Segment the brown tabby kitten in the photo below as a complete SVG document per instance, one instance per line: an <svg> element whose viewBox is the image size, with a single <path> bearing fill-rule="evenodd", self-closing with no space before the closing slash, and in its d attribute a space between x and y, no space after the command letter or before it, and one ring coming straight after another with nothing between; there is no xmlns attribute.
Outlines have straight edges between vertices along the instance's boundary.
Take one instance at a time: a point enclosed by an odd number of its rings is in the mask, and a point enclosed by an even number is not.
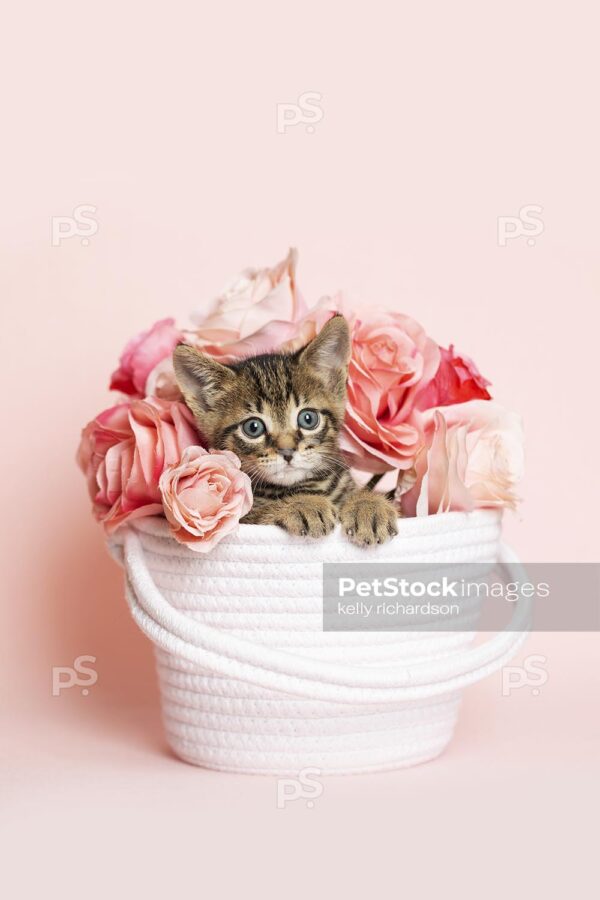
<svg viewBox="0 0 600 900"><path fill-rule="evenodd" d="M183 343L174 349L173 360L177 380L186 402L196 418L200 432L211 447L232 450L240 458L242 468L252 479L254 504L244 523L275 524L294 534L318 537L330 533L338 520L351 541L360 545L382 543L397 533L397 510L384 496L356 487L338 448L338 437L345 411L347 370L351 349L348 324L342 316L336 316L327 323L316 338L300 351L288 354L269 354L252 357L231 365L223 365Z"/></svg>

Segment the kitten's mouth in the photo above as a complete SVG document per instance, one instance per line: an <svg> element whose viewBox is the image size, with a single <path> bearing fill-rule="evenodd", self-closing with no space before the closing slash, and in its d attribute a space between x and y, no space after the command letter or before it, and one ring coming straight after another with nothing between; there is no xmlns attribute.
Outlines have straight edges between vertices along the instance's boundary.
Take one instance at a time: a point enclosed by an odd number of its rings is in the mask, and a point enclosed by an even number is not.
<svg viewBox="0 0 600 900"><path fill-rule="evenodd" d="M296 467L292 464L286 463L284 467L266 472L264 476L266 480L274 484L285 485L291 485L304 480L309 477L310 472L303 468Z"/></svg>
<svg viewBox="0 0 600 900"><path fill-rule="evenodd" d="M296 484L310 477L312 472L312 467L304 466L295 461L288 461L278 460L276 465L269 465L265 467L261 467L256 473L260 476L260 481L283 486Z"/></svg>

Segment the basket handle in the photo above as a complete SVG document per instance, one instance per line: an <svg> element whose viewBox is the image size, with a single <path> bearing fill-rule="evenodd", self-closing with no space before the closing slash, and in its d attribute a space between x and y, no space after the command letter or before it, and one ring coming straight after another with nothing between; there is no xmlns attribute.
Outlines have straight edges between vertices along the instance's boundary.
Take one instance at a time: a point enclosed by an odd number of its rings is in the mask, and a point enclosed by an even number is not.
<svg viewBox="0 0 600 900"><path fill-rule="evenodd" d="M244 680L269 689L308 698L353 703L382 703L424 698L454 691L479 680L499 668L514 655L527 636L529 625L531 601L522 597L516 602L510 625L480 646L438 660L405 666L368 667L317 661L253 643L191 619L169 604L156 586L148 569L140 537L128 527L124 532L122 551L119 542L112 543L111 551L124 565L126 577L126 595L133 617L143 632L160 648L184 658L223 677ZM517 571L520 565L513 551L502 544L501 560Z"/></svg>

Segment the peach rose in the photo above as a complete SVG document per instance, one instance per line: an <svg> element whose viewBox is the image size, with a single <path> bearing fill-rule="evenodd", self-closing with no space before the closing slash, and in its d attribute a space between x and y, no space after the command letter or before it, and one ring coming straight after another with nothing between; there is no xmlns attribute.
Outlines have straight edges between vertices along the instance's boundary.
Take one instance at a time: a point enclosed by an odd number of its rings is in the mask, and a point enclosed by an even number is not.
<svg viewBox="0 0 600 900"><path fill-rule="evenodd" d="M232 281L217 299L213 311L198 321L197 332L186 334L186 340L204 352L225 363L256 354L277 350L284 344L296 336L298 322L305 316L307 309L296 285L297 250L291 248L287 257L273 268L245 270Z"/></svg>
<svg viewBox="0 0 600 900"><path fill-rule="evenodd" d="M148 377L154 368L164 359L170 357L175 346L182 338L180 331L176 328L174 319L166 318L155 323L150 330L143 332L131 340L126 346L120 358L119 367L111 374L110 389L118 390L129 395L143 398L148 394L147 385Z"/></svg>
<svg viewBox="0 0 600 900"><path fill-rule="evenodd" d="M465 402L475 399L483 399L488 400L492 398L486 388L491 383L481 375L472 360L464 354L456 354L452 345L447 349L440 347L441 358L439 367L433 379L425 389L420 391L415 406L422 411L435 407L451 405Z"/></svg>
<svg viewBox="0 0 600 900"><path fill-rule="evenodd" d="M522 424L519 416L502 408L493 401L473 400L462 404L429 410L423 414L425 445L417 457L415 465L416 483L398 499L403 512L407 516L430 515L453 510L467 511L481 507L499 507L514 508L518 500L516 489L523 472L524 457Z"/></svg>
<svg viewBox="0 0 600 900"><path fill-rule="evenodd" d="M344 428L341 437L341 446L351 464L364 471L383 472L393 468L406 469L411 467L422 444L420 418L414 409L415 396L428 385L438 369L440 358L439 348L418 323L408 316L397 313L383 313L372 321L356 322L353 331L353 346L348 379L348 404Z"/></svg>
<svg viewBox="0 0 600 900"><path fill-rule="evenodd" d="M124 522L138 517L161 514L163 510L159 479L165 467L179 461L182 452L186 447L199 443L191 412L182 404L149 398L145 400L136 399L119 404L103 412L88 424L83 431L77 457L78 464L86 476L96 518L102 522L107 533L111 533Z"/></svg>
<svg viewBox="0 0 600 900"><path fill-rule="evenodd" d="M230 451L205 450L197 445L185 449L180 461L166 468L160 478L159 484L165 514L175 539L198 552L207 553L227 535L237 528L239 521L250 509L253 501L250 477L241 471L239 458Z"/></svg>

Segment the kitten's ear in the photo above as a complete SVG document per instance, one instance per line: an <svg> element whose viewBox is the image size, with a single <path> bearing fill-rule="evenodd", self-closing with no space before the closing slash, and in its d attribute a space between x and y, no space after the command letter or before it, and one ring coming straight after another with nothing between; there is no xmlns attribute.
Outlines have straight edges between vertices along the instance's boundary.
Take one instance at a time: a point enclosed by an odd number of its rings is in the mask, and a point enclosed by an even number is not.
<svg viewBox="0 0 600 900"><path fill-rule="evenodd" d="M188 345L180 344L173 351L173 365L177 382L187 404L195 412L206 412L212 410L227 387L236 379L232 370Z"/></svg>
<svg viewBox="0 0 600 900"><path fill-rule="evenodd" d="M349 326L345 318L340 315L336 315L323 326L320 332L299 354L299 362L310 370L311 374L316 375L328 385L332 387L345 386L348 365L351 354L351 342Z"/></svg>

